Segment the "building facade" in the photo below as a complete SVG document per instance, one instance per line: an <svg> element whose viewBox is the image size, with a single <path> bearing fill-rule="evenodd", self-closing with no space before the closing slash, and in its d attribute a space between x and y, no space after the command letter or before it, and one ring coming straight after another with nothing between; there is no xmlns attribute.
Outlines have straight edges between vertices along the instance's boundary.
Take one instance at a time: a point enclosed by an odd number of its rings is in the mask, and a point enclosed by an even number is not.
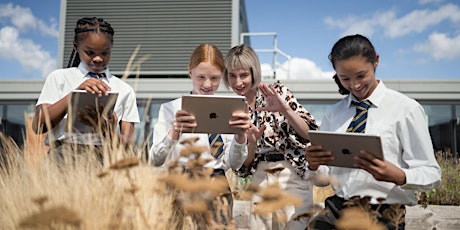
<svg viewBox="0 0 460 230"><path fill-rule="evenodd" d="M147 60L143 62L141 67L129 73L130 77L151 78L186 78L188 74L187 69L190 54L197 45L203 43L210 43L215 45L224 52L233 46L239 44L239 35L248 31L244 0L211 0L195 1L173 0L138 0L134 1L104 0L95 1L85 0L61 0L60 27L58 54L58 69L67 67L69 57L73 48L74 30L77 20L83 17L100 17L109 22L114 29L114 43L110 65L111 73L119 76L123 75L130 59L135 50L139 47L136 59L148 56Z"/></svg>
<svg viewBox="0 0 460 230"><path fill-rule="evenodd" d="M109 66L112 73L118 76L127 76L126 80L136 91L141 122L136 127L136 143L141 146L150 146L153 132L161 103L177 98L191 90L191 83L187 75L187 67L190 53L198 44L209 43L217 45L224 54L229 48L241 43L250 44L250 38L241 36L249 32L244 0L212 0L194 1L172 0L138 0L134 1L108 0L91 1L87 0L61 0L60 33L58 48L58 68L66 68L73 45L74 27L79 18L87 16L101 17L111 23L115 30L114 45ZM460 80L383 80L388 87L401 92L418 101L424 106L435 150L441 150L457 154L460 142L459 126L460 120ZM0 131L13 139L21 147L27 145L27 139L35 136L28 125L35 108L35 104L45 80L39 80L8 80L0 81ZM327 107L344 97L338 93L334 80L289 80L283 81L290 89L301 103L313 114L319 125ZM132 71L125 71L132 57L135 62L145 58L141 65L132 64ZM219 94L233 94L222 85ZM443 76L433 76L433 79L439 79ZM265 79L269 83L275 79ZM136 56L131 55L138 49Z"/></svg>
<svg viewBox="0 0 460 230"><path fill-rule="evenodd" d="M460 147L460 80L384 80L387 87L397 90L420 102L424 107L431 136L435 150L441 150L457 154ZM19 146L23 146L25 137L31 135L26 122L33 114L35 103L45 80L23 81L18 80L14 81L0 81L0 114L1 120L0 131L13 138ZM141 123L136 126L136 141L138 145L150 145L152 141L153 127L156 122L160 105L165 102L177 98L191 90L191 80L179 78L162 78L160 79L127 79L126 81L134 88L136 92ZM293 92L296 98L314 115L319 125L326 108L344 97L337 92L337 87L332 79L330 80L289 80L283 81ZM233 94L221 84L218 94ZM264 80L269 83L274 80Z"/></svg>

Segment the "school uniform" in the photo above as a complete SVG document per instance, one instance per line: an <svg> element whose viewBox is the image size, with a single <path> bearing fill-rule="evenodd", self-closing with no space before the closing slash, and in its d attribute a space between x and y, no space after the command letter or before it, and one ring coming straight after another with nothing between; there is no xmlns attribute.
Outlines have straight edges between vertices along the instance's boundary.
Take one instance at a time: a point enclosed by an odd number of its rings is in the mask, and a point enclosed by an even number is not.
<svg viewBox="0 0 460 230"><path fill-rule="evenodd" d="M173 123L176 112L181 109L181 97L170 102L164 103L160 106L158 120L154 127L153 145L150 149L149 154L150 158L155 166L160 166L167 162L178 159L180 163L184 163L188 160L184 157L180 158L180 151L187 147L178 143L184 140L193 137L199 137L198 141L193 145L200 146L206 146L208 147L207 151L202 154L202 158L207 158L212 160L205 165L205 167L211 167L215 169L221 169L225 171L231 168L240 168L247 156L247 152L246 143L240 144L233 138L235 138L233 134L221 134L224 144L224 154L219 158L214 158L209 151L209 145L208 134L188 133L181 133L179 140L172 140L167 133L170 130L174 128Z"/></svg>
<svg viewBox="0 0 460 230"><path fill-rule="evenodd" d="M399 186L393 183L378 181L370 174L364 170L349 168L320 166L319 172L331 175L335 182L332 186L335 193L335 200L347 200L355 196L372 196L371 204L378 204L377 198L385 198L384 204L392 204L413 205L417 204L416 192L429 190L439 185L441 180L441 170L435 158L424 109L418 102L398 92L388 88L384 84L380 79L379 84L373 92L367 99L372 103L368 111L365 133L380 135L385 159L403 170L406 175L406 184ZM356 112L356 106L352 102L358 100L351 94L329 108L324 117L320 129L324 131L345 132Z"/></svg>
<svg viewBox="0 0 460 230"><path fill-rule="evenodd" d="M192 144L198 146L206 146L207 150L200 157L211 160L203 166L215 169L213 175L224 176L226 171L231 168L234 169L241 167L247 156L247 150L246 143L240 144L237 142L233 134L221 134L223 144L224 142L222 155L217 158L211 155L209 139L208 138L208 134L188 133L181 133L179 140L172 140L168 134L169 130L173 129L173 123L176 112L181 109L182 100L179 98L169 102L163 103L160 107L158 120L154 127L153 144L149 152L149 158L155 166L162 166L174 160L178 160L179 164L185 166L188 158L184 157L180 157L180 151L188 146L180 144L181 141L193 137L198 137L198 141ZM231 193L227 198L229 205L228 215L232 216L232 205L233 201Z"/></svg>
<svg viewBox="0 0 460 230"><path fill-rule="evenodd" d="M36 104L37 106L43 104L54 104L79 86L85 81L90 78L89 72L81 62L78 67L75 67L55 70L49 74L45 82L40 95ZM120 79L110 74L108 66L104 71L105 77L99 78L111 87L111 91L119 94L114 109L118 119L117 123L121 121L138 123L140 122L139 117L135 93L132 87ZM66 132L65 128L67 121L67 114L53 129L48 132L46 143L51 144L59 142L87 145L94 145L98 146L102 145L102 140L99 134L93 133L83 133L85 134Z"/></svg>

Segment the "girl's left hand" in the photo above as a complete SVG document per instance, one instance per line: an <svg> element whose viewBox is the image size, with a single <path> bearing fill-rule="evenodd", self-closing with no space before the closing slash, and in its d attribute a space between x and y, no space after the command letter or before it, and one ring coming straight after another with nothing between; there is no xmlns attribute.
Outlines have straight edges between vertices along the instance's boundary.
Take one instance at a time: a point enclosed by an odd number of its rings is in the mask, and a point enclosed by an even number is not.
<svg viewBox="0 0 460 230"><path fill-rule="evenodd" d="M354 158L355 162L354 166L359 169L363 169L372 175L376 180L381 181L392 182L398 185L402 185L406 183L406 177L404 171L400 168L388 161L383 161L377 158L373 155L366 151L361 150L359 154Z"/></svg>
<svg viewBox="0 0 460 230"><path fill-rule="evenodd" d="M257 108L256 110L259 111L280 112L285 111L289 108L285 101L276 91L272 86L269 86L265 84L261 83L258 87L260 91L265 99L266 103L266 106Z"/></svg>

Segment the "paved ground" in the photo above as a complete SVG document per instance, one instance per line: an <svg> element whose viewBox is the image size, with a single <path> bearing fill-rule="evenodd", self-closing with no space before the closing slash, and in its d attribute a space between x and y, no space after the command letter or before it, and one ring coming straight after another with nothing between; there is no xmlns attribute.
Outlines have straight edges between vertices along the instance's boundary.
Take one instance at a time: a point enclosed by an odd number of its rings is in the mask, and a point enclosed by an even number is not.
<svg viewBox="0 0 460 230"><path fill-rule="evenodd" d="M419 206L407 207L406 220L406 230L460 230L460 206L444 206L432 205L425 208ZM248 229L248 218L250 213L248 201L243 201L235 200L233 209L234 211L234 219L237 224L237 229L243 230Z"/></svg>

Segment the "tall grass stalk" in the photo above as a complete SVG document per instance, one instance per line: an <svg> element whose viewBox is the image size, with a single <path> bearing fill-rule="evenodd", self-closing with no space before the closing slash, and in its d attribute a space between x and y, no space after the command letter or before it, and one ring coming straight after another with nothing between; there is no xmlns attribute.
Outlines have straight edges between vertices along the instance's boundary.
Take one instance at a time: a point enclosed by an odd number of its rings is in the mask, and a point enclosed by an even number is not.
<svg viewBox="0 0 460 230"><path fill-rule="evenodd" d="M3 145L7 150L7 165L3 165L0 175L0 225L5 229L16 229L20 227L33 227L31 228L58 226L76 227L84 229L110 229L117 228L140 229L166 229L165 223L172 210L170 197L164 194L160 194L163 186L157 182L158 170L141 161L132 167L126 168L111 168L114 164L103 166L93 158L78 158L74 161L58 164L52 159L37 155L38 159L24 158L22 152L10 140L3 138ZM61 212L65 210L75 214L70 222L58 213L49 211L58 208ZM34 224L26 221L39 213L46 213L53 216L40 215L40 218L50 220L42 223L36 220ZM119 160L128 158L124 153L119 153Z"/></svg>

